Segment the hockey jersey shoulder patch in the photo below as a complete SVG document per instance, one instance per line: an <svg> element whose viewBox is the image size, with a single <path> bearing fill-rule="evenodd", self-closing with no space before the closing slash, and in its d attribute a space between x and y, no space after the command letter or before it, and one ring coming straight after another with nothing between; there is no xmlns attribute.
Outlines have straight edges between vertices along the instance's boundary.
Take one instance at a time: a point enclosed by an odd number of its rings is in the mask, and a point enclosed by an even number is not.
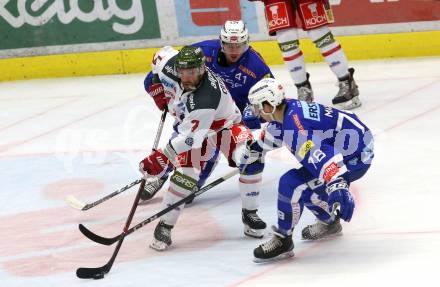
<svg viewBox="0 0 440 287"><path fill-rule="evenodd" d="M177 73L174 67L175 60L177 56L178 55L175 55L167 61L167 62L164 66L161 72L166 76L173 80L174 81L179 82L180 80L177 75Z"/></svg>

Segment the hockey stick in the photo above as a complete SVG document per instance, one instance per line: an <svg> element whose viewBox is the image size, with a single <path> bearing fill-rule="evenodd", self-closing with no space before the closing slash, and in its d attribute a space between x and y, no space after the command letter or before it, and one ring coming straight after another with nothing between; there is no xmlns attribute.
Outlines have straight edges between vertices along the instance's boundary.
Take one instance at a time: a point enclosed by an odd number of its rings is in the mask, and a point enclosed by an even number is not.
<svg viewBox="0 0 440 287"><path fill-rule="evenodd" d="M86 204L82 202L72 195L67 196L65 200L71 207L84 211L89 209L95 206L100 204L105 201L125 191L138 184L143 180L139 179L131 183L116 191L115 191L108 195L102 198L91 203Z"/></svg>
<svg viewBox="0 0 440 287"><path fill-rule="evenodd" d="M109 272L114 262L122 244L126 236L132 233L145 225L186 202L189 198L197 196L210 189L222 182L235 175L240 171L238 169L234 169L234 170L220 178L200 189L194 192L181 200L157 213L149 218L129 229L128 228L130 224L137 206L140 196L142 190L145 184L145 180L143 180L137 194L128 218L125 225L123 232L119 235L113 238L115 241L113 242L119 241L109 261L104 265L100 267L94 268L78 268L76 272L77 277L84 279L100 279L104 278L105 274ZM89 231L91 234L96 235L95 234Z"/></svg>
<svg viewBox="0 0 440 287"><path fill-rule="evenodd" d="M172 210L188 201L190 199L196 197L223 182L239 173L239 169L236 168L228 173L205 186L173 204L155 214L134 226L128 230L114 237L108 238L100 236L94 233L81 224L79 226L80 231L88 238L93 241L103 245L111 245L119 240L124 237L130 234L156 219Z"/></svg>
<svg viewBox="0 0 440 287"><path fill-rule="evenodd" d="M121 193L140 183L143 180L139 179L127 185L120 189L115 191L104 197L91 203L86 204L82 202L72 195L66 196L65 200L68 205L76 209L84 211L96 206ZM161 136L165 120L166 119L167 109L165 109L162 114L158 129L156 133L156 137L153 146L152 150L154 151L157 149L160 137Z"/></svg>
<svg viewBox="0 0 440 287"><path fill-rule="evenodd" d="M78 268L76 272L77 277L84 279L100 279L104 278L104 275L109 272L114 262L122 244L135 212L138 205L140 199L140 195L144 188L145 184L145 179L142 180L134 201L130 212L125 224L122 234L116 247L109 261L104 265L100 267L96 268Z"/></svg>

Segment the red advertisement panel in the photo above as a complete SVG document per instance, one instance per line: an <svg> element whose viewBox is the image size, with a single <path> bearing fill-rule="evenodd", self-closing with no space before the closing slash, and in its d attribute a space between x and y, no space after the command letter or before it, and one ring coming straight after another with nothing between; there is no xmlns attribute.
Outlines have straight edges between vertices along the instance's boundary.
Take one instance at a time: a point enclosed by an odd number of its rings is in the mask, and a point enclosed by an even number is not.
<svg viewBox="0 0 440 287"><path fill-rule="evenodd" d="M440 1L436 0L342 0L338 1L331 1L336 23L332 26L346 26L357 25L382 24L408 22L429 21L440 20Z"/></svg>
<svg viewBox="0 0 440 287"><path fill-rule="evenodd" d="M240 0L217 0L213 1L201 0L190 0L190 7L193 11L191 12L191 16L194 23L199 26L208 26L223 25L226 20L237 20L242 18L240 8ZM179 13L177 10L177 17L179 17Z"/></svg>

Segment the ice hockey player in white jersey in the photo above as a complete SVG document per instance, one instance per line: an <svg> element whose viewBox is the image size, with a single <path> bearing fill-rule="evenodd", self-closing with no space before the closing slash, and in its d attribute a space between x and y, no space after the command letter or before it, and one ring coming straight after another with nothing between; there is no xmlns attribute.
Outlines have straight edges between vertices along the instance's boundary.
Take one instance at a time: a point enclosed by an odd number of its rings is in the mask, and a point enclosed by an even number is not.
<svg viewBox="0 0 440 287"><path fill-rule="evenodd" d="M168 111L175 117L174 133L166 146L153 152L140 162L140 170L146 176L163 177L171 169L175 169L171 178L169 187L163 199L163 205L167 206L176 202L187 196L197 187L199 178L200 172L213 150L218 149L227 159L230 166L240 168L239 188L242 201L242 218L245 234L252 237L262 238L266 224L257 216L259 187L261 180L261 171L256 173L249 173L248 169L253 170L248 148L253 139L250 130L241 123L241 115L222 79L208 69L205 65L203 52L200 48L185 46L178 52L170 47L165 47L157 52L153 60L154 87L151 92L155 98L156 103L161 102L168 107ZM154 232L154 239L150 247L159 251L164 250L171 245L171 231L177 220L184 206L163 215Z"/></svg>
<svg viewBox="0 0 440 287"><path fill-rule="evenodd" d="M220 31L220 36L218 39L208 40L192 44L190 46L200 47L205 55L205 64L209 69L222 78L228 89L235 103L240 110L244 124L252 130L261 128L260 119L254 116L250 112L250 108L248 98L249 89L262 78L273 77L271 71L257 51L255 51L249 43L249 33L243 21L236 21L226 20ZM146 92L151 95L159 109L164 110L167 104L167 98L161 98L158 94L157 86L153 82L153 72L149 72L144 81L144 87ZM205 165L202 171L198 185L203 186L219 159L218 150ZM144 191L141 195L141 200L150 200L159 190L167 179L165 177L155 184L146 185ZM262 161L259 166L254 165L255 169L263 170L264 166Z"/></svg>

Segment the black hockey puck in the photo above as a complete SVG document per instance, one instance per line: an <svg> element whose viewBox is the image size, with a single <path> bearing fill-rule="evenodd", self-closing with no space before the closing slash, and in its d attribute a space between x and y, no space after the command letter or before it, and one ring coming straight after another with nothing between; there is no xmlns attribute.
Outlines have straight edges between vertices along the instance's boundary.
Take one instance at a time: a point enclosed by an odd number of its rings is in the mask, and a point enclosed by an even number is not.
<svg viewBox="0 0 440 287"><path fill-rule="evenodd" d="M93 275L93 279L97 279L95 280L99 279L103 279L104 277L104 272L99 272L101 273L97 273Z"/></svg>

